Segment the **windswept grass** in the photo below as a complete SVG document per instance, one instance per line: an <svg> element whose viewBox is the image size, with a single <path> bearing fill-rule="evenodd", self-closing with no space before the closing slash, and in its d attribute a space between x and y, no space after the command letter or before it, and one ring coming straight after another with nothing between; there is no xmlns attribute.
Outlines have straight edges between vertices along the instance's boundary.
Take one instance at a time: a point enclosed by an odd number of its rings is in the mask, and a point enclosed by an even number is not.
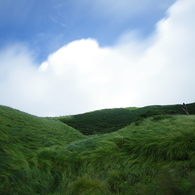
<svg viewBox="0 0 195 195"><path fill-rule="evenodd" d="M37 176L39 173L41 181L47 181L43 178L48 178L48 175L41 172L29 166L35 162L34 157L35 151L47 147L51 147L57 145L65 146L71 142L86 138L86 137L76 130L56 120L47 118L42 118L30 115L8 107L0 106L0 174L0 194L23 194L24 191L29 191L29 194L34 194L33 187L36 184L29 185L33 178L38 178ZM48 161L44 163L48 165L43 167L45 168L52 164ZM48 179L53 181L53 177L50 179Z"/></svg>
<svg viewBox="0 0 195 195"><path fill-rule="evenodd" d="M86 137L78 133L73 129L76 136L74 140L67 137L68 133L59 134L59 140L57 139L58 135L53 133L46 136L48 143L42 146L42 141L38 144L33 143L41 140L38 135L33 139L26 142L20 141L20 136L16 140L14 129L2 130L1 143L3 144L2 151L0 155L1 181L1 185L0 194L9 195L78 195L172 195L195 194L195 116L189 116L176 115L169 117L153 116L144 120L138 125L133 123L115 132L101 135L97 135ZM37 118L37 120L52 122L59 125L56 120ZM55 128L51 131L59 132ZM18 128L18 133L23 131ZM63 126L65 129L69 126ZM59 122L62 126L64 124Z"/></svg>
<svg viewBox="0 0 195 195"><path fill-rule="evenodd" d="M183 194L187 191L190 193L194 192L194 173L195 163L194 159L195 153L195 145L193 142L195 134L195 116L174 116L154 123L153 118L147 119L141 124L137 126L133 124L116 132L99 136L90 137L85 140L81 141L62 147L56 148L55 153L51 149L50 153L46 148L43 152L47 152L47 156L37 154L36 160L43 159L52 162L50 173L58 175L58 181L55 185L59 187L56 191L63 194L63 189L66 190L66 194L97 194L169 194L170 191L176 194ZM171 179L172 184L164 182L167 179ZM40 162L37 162L37 166L40 166Z"/></svg>

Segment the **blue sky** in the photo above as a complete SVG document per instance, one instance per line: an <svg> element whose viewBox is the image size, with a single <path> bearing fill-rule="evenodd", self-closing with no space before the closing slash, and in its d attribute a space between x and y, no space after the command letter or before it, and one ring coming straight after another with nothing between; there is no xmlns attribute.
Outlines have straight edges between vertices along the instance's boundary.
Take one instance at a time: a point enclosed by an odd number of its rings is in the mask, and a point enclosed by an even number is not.
<svg viewBox="0 0 195 195"><path fill-rule="evenodd" d="M189 0L106 0L93 1L89 0L19 0L0 0L0 104L8 106L39 116L55 116L76 114L105 108L128 107L154 105L181 104L194 102L195 92L194 87L195 79L194 75L195 69L195 25L194 21L195 15L195 0Z"/></svg>
<svg viewBox="0 0 195 195"><path fill-rule="evenodd" d="M28 1L24 0L9 0L3 1L0 1L0 45L2 46L16 42L23 42L29 46L36 54L36 60L39 62L46 60L49 54L55 51L69 42L83 38L92 38L98 40L100 46L109 46L115 44L116 41L124 32L134 30L139 30L140 36L144 38L150 35L154 31L156 23L161 19L166 16L166 11L176 0L164 0L163 2L160 0L132 0L134 1L120 0L113 1L109 0L105 1L75 0L32 0Z"/></svg>

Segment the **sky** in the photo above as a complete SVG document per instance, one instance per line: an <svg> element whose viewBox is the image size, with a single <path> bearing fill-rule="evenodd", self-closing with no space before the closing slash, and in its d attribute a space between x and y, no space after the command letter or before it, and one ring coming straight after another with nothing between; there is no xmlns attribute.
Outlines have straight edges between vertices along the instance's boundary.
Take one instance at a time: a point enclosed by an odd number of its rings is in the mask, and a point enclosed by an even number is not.
<svg viewBox="0 0 195 195"><path fill-rule="evenodd" d="M0 105L8 106L38 116L60 116L77 114L105 108L136 107L141 107L149 105L163 105L189 103L194 102L195 92L194 88L195 78L195 25L194 21L195 15L195 0L189 0L103 0L94 1L86 0L16 0L0 0Z"/></svg>

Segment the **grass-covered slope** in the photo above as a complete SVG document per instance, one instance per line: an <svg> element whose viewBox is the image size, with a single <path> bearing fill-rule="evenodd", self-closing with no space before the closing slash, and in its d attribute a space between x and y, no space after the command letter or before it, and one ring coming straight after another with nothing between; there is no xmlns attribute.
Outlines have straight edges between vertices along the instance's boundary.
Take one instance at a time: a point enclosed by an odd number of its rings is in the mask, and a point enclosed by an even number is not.
<svg viewBox="0 0 195 195"><path fill-rule="evenodd" d="M0 194L5 194L8 192L8 194L15 194L14 189L19 175L24 176L29 180L31 176L29 176L27 172L30 171L29 163L27 159L34 155L35 151L42 148L46 147L50 147L56 145L65 145L78 140L86 137L76 130L56 120L52 119L36 117L20 111L4 106L0 106ZM9 189L13 188L13 191L9 192ZM20 185L25 185L24 183Z"/></svg>
<svg viewBox="0 0 195 195"><path fill-rule="evenodd" d="M39 194L55 194L78 195L129 195L133 194L142 195L146 194L151 195L168 195L195 194L195 177L194 173L195 165L195 116L173 116L162 120L154 118L147 119L138 126L132 124L119 131L99 136L90 137L85 140L70 144L65 147L61 147L54 149L46 149L37 153L35 166L41 167L38 171L44 171L46 175L55 177L56 179L52 186L49 186L49 180L44 184L48 187L40 189ZM52 164L43 164L48 161Z"/></svg>
<svg viewBox="0 0 195 195"><path fill-rule="evenodd" d="M24 147L16 141L13 131L10 130L8 135L4 129L4 133L1 137L1 159L0 169L1 167L0 194L9 195L91 195L170 195L195 194L195 116L174 115L164 116L166 115L158 116L160 115L144 119L138 126L134 123L115 132L102 135L89 136L84 140L82 135L78 134L79 141L68 143L65 139L64 146L61 136L59 143L52 146L53 135L45 140L46 147L35 147L32 143L40 140L38 134L35 139L26 142ZM60 126L60 122L27 115L23 117L31 117L39 121L40 129L44 129L41 124L45 124L47 120ZM21 112L14 111L18 118L16 123L23 119L20 117ZM25 147L29 148L29 154L24 154ZM58 129L52 127L51 134ZM51 148L47 143L51 143ZM15 120L14 117L9 120ZM56 134L56 141L58 136Z"/></svg>
<svg viewBox="0 0 195 195"><path fill-rule="evenodd" d="M69 125L86 135L100 134L112 132L122 128L136 121L138 125L142 119L146 118L150 116L158 115L175 114L186 114L184 113L182 104L178 105L174 105L156 106L148 106L140 108L131 107L129 108L123 108L107 109L99 110L82 114L67 116L58 117L57 119L63 122L64 123ZM190 114L195 114L195 103L190 103L192 104L186 104L188 110Z"/></svg>
<svg viewBox="0 0 195 195"><path fill-rule="evenodd" d="M72 142L84 137L81 133L71 127L56 120L55 119L38 117L4 106L0 106L0 128L2 136L0 137L4 137L7 143L20 143L24 145L26 149L37 149L41 147L45 147L54 145L65 144Z"/></svg>

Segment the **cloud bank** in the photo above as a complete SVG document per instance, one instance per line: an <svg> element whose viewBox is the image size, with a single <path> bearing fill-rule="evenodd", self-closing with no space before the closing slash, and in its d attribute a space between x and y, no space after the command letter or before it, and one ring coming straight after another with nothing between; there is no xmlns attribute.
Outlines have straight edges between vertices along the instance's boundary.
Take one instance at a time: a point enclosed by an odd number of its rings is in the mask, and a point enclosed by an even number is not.
<svg viewBox="0 0 195 195"><path fill-rule="evenodd" d="M33 55L24 45L16 44L0 50L0 104L10 106L38 116L55 116L76 114L103 108L142 106L158 104L172 104L193 102L195 95L194 87L195 79L194 75L195 69L195 58L194 54L195 48L195 24L193 20L195 16L195 2L192 0L179 0L167 10L167 17L157 23L155 32L148 40L140 40L136 32L127 32L123 34L113 47L100 47L97 40L91 39L83 39L74 41L66 45L55 52L49 55L47 60L40 65L34 64Z"/></svg>

